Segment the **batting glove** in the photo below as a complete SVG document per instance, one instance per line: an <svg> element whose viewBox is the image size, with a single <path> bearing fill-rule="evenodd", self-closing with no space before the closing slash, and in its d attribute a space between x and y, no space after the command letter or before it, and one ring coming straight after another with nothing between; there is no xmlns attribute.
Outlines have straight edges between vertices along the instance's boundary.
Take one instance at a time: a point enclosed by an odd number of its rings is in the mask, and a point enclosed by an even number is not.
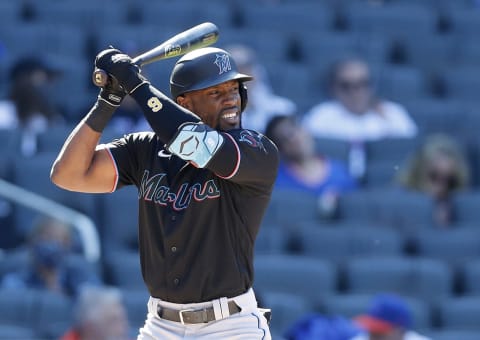
<svg viewBox="0 0 480 340"><path fill-rule="evenodd" d="M140 70L138 66L132 63L132 59L128 55L124 54L118 49L110 48L105 50L104 50L97 55L95 59L95 67L103 70L116 79L120 85L127 93L131 93L142 84L148 82L144 77L140 75Z"/></svg>

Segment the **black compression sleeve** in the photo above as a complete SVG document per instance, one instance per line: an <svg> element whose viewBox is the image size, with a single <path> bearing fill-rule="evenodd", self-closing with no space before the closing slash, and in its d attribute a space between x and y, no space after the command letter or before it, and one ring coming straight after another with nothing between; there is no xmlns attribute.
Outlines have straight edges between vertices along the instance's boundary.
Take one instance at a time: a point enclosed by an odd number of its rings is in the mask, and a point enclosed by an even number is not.
<svg viewBox="0 0 480 340"><path fill-rule="evenodd" d="M149 84L145 84L136 89L131 95L136 101L141 108L152 129L163 143L168 143L175 134L179 126L186 122L199 122L200 118L196 115L175 103L168 97L153 86Z"/></svg>

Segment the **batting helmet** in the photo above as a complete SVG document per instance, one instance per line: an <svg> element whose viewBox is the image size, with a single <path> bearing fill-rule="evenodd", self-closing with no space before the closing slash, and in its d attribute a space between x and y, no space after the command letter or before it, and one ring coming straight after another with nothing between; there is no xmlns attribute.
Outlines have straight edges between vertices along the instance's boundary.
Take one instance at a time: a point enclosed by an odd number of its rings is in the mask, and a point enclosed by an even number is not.
<svg viewBox="0 0 480 340"><path fill-rule="evenodd" d="M171 95L174 100L180 95L190 91L204 89L231 80L238 80L240 84L241 110L243 111L247 103L247 91L244 82L254 79L253 77L238 72L235 62L229 53L223 49L212 47L205 47L193 51L186 54L176 62L170 77L170 89Z"/></svg>

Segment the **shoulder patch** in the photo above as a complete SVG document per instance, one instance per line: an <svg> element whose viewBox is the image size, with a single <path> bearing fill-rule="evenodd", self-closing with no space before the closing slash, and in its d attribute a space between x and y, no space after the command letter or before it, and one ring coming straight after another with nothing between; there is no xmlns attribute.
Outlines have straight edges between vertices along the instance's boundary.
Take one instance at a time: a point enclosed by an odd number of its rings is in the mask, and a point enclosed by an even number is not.
<svg viewBox="0 0 480 340"><path fill-rule="evenodd" d="M239 138L239 142L242 142L254 148L258 148L266 152L266 150L261 139L263 137L257 133L247 130L241 130Z"/></svg>

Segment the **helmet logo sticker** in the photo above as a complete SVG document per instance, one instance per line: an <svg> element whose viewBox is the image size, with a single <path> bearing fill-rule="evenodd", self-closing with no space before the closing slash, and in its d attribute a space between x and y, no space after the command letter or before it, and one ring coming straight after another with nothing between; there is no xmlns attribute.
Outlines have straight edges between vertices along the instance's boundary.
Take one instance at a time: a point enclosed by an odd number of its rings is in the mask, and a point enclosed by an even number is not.
<svg viewBox="0 0 480 340"><path fill-rule="evenodd" d="M232 69L230 62L229 56L226 54L216 54L216 58L214 62L214 63L219 69L219 75L220 75L229 71Z"/></svg>

